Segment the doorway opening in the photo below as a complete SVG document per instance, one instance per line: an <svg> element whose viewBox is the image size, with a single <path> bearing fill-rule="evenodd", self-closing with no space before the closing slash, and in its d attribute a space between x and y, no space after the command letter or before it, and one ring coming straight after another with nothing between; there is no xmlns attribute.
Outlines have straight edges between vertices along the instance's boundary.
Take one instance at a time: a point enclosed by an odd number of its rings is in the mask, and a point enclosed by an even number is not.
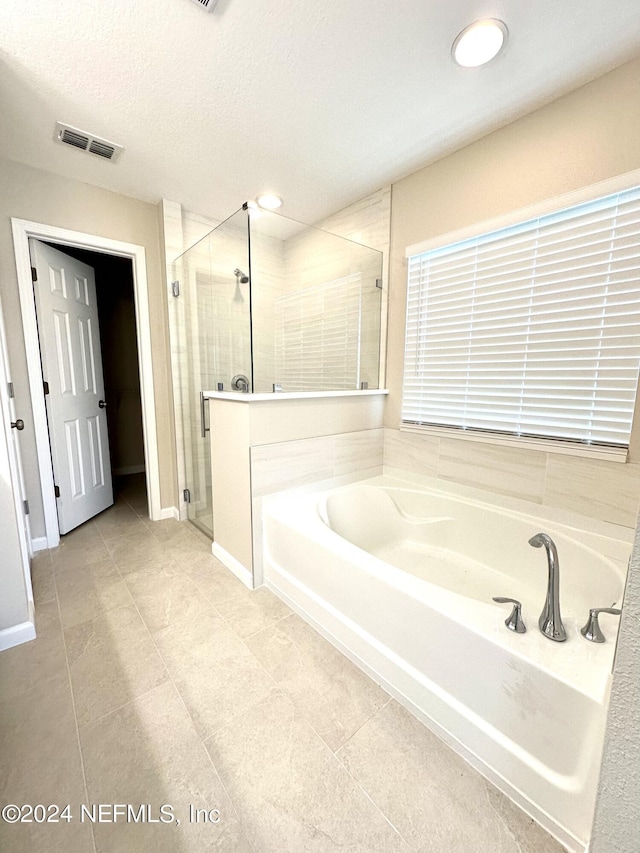
<svg viewBox="0 0 640 853"><path fill-rule="evenodd" d="M104 384L104 399L114 505L126 505L138 515L149 517L145 472L143 418L137 341L133 265L130 258L43 241L51 248L90 267L94 271L102 372ZM41 348L43 338L40 332Z"/></svg>
<svg viewBox="0 0 640 853"><path fill-rule="evenodd" d="M161 508L159 466L147 279L145 249L138 245L24 220L12 219L12 225L32 409L46 536L33 538L34 550L57 547L60 537L56 501L56 492L51 461L52 453L48 429L38 335L38 329L29 251L29 237L52 245L63 251L82 250L129 261L132 272L135 313L135 328L138 358L144 455L144 472L123 474L143 480L148 502L148 515L153 520L175 516L177 511L172 507L166 510ZM141 499L139 487L136 498L138 508Z"/></svg>

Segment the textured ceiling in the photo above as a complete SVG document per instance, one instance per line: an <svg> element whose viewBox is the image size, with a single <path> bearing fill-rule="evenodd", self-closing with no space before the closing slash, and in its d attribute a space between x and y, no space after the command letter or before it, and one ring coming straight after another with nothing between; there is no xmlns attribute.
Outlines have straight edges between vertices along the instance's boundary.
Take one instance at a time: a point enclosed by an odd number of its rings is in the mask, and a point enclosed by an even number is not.
<svg viewBox="0 0 640 853"><path fill-rule="evenodd" d="M640 0L300 0L220 0L211 14L187 0L2 0L0 7L0 155L152 202L166 196L204 215L222 219L264 189L274 190L285 198L284 214L311 222L563 94L640 54ZM507 48L494 63L479 69L460 69L450 59L451 42L464 26L481 17L501 17L511 30ZM117 165L54 143L52 134L57 119L126 146Z"/></svg>

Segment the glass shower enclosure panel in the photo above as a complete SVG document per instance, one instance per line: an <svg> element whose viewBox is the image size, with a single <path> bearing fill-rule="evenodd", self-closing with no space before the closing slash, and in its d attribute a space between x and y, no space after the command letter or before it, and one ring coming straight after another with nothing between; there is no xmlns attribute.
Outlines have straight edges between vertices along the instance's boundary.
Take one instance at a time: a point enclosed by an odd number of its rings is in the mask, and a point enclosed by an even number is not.
<svg viewBox="0 0 640 853"><path fill-rule="evenodd" d="M380 377L382 253L362 244L268 211L259 211L246 205L178 257L171 270L176 298L171 300L173 356L179 367L176 394L178 445L185 447L178 478L185 486L188 519L211 538L215 537L207 392L253 393L338 391L379 388Z"/></svg>
<svg viewBox="0 0 640 853"><path fill-rule="evenodd" d="M253 308L252 317L254 388L256 392L271 392L275 383L285 392L353 390L363 388L378 389L380 374L380 336L382 284L382 253L356 242L271 212L262 211L260 217L250 216L250 253Z"/></svg>
<svg viewBox="0 0 640 853"><path fill-rule="evenodd" d="M176 326L178 331L179 395L181 436L184 449L184 477L188 519L210 538L214 536L210 441L206 392L220 390L252 390L252 363L250 317L248 218L246 211L240 210L184 253L173 265L172 275L180 295L175 298Z"/></svg>

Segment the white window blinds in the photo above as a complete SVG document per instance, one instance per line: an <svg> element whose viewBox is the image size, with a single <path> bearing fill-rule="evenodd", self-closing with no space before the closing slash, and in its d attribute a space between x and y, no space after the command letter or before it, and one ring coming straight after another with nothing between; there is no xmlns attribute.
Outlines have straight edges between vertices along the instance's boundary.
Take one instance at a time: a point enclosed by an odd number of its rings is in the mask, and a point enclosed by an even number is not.
<svg viewBox="0 0 640 853"><path fill-rule="evenodd" d="M637 385L640 353L640 188L635 188L463 241L409 257L405 360L402 419L405 424L443 426L610 446L628 446Z"/></svg>

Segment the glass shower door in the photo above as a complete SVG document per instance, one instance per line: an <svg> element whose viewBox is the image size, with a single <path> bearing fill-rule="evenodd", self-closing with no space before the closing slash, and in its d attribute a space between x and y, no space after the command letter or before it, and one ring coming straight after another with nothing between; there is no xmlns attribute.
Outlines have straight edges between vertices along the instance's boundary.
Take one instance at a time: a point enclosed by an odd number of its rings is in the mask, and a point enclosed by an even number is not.
<svg viewBox="0 0 640 853"><path fill-rule="evenodd" d="M213 540L214 529L210 439L207 392L216 391L221 384L224 391L230 391L234 380L238 389L246 381L249 391L252 385L250 330L250 308L247 213L240 210L183 254L173 265L172 279L179 282L179 296L172 300L172 308L175 312L174 326L177 330L176 356L179 366L179 387L176 391L176 403L180 408L177 439L184 447L183 470L179 472L179 480L184 484L188 519Z"/></svg>

